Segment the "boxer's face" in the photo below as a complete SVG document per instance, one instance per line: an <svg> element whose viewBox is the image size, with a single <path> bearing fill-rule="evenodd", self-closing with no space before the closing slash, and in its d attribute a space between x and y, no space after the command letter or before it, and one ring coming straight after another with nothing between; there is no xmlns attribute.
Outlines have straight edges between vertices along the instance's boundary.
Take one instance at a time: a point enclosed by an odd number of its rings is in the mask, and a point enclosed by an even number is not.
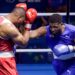
<svg viewBox="0 0 75 75"><path fill-rule="evenodd" d="M19 30L20 28L21 27L25 25L25 21L24 23L25 19L25 17L18 17L15 23L15 25Z"/></svg>
<svg viewBox="0 0 75 75"><path fill-rule="evenodd" d="M50 23L50 29L51 33L55 35L61 33L61 25L62 27L61 23Z"/></svg>
<svg viewBox="0 0 75 75"><path fill-rule="evenodd" d="M25 17L19 17L18 20L18 24L20 24L24 22L25 21Z"/></svg>
<svg viewBox="0 0 75 75"><path fill-rule="evenodd" d="M25 17L24 16L22 17L18 16L20 17L15 17L14 19L14 23L15 25L19 25L23 23L25 21Z"/></svg>

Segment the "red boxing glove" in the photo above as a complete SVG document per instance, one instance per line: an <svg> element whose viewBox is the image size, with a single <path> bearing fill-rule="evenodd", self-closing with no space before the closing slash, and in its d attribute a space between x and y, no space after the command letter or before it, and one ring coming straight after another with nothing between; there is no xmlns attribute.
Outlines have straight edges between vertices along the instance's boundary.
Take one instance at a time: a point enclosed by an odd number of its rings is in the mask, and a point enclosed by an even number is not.
<svg viewBox="0 0 75 75"><path fill-rule="evenodd" d="M27 10L26 13L26 22L27 26L26 24L26 29L30 30L31 28L31 23L33 23L37 16L37 10L33 8L31 8Z"/></svg>
<svg viewBox="0 0 75 75"><path fill-rule="evenodd" d="M33 23L37 16L37 12L36 9L32 8L31 8L27 10L26 15L26 21L30 22L28 23Z"/></svg>
<svg viewBox="0 0 75 75"><path fill-rule="evenodd" d="M25 12L27 9L27 4L25 3L19 3L15 5L17 6L15 7L20 7L24 8Z"/></svg>

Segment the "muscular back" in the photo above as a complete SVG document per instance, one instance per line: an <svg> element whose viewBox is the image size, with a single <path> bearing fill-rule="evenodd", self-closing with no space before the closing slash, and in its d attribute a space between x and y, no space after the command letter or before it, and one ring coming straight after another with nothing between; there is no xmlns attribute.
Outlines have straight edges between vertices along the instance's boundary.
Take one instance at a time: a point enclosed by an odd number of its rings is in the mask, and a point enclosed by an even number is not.
<svg viewBox="0 0 75 75"><path fill-rule="evenodd" d="M0 16L0 21L1 19L0 24L0 37L6 39L8 38L7 33L6 33L9 28L8 24L9 25L12 23L4 17L2 16Z"/></svg>
<svg viewBox="0 0 75 75"><path fill-rule="evenodd" d="M3 20L0 24L0 37L5 39L12 38L13 38L14 35L19 34L19 32L17 28L16 28L14 24L4 17L2 15L0 18L3 18Z"/></svg>
<svg viewBox="0 0 75 75"><path fill-rule="evenodd" d="M11 26L11 22L2 16L0 18L0 51L8 51L13 50L14 43L13 42L8 36L7 31L9 30L10 26L7 26L10 24Z"/></svg>

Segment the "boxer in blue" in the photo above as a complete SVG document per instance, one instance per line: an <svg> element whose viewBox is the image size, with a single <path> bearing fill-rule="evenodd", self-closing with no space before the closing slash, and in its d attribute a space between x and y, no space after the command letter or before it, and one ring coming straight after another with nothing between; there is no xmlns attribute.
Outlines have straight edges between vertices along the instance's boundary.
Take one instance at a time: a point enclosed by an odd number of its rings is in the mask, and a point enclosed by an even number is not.
<svg viewBox="0 0 75 75"><path fill-rule="evenodd" d="M47 26L43 26L35 30L30 31L30 38L35 38L39 36L44 35L46 36L46 40L48 45L51 49L53 52L54 57L53 64L55 70L57 74L58 75L75 75L75 53L74 55L75 48L74 43L75 45L75 26L68 24L63 23L62 21L62 17L58 14L53 14L52 16L51 14L49 21L49 25Z"/></svg>

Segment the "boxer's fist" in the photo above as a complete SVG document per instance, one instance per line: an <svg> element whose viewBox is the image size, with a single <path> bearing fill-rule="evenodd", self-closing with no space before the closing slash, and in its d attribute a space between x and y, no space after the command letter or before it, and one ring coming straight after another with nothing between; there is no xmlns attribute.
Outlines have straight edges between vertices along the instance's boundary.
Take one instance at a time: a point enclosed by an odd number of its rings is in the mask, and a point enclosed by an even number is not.
<svg viewBox="0 0 75 75"><path fill-rule="evenodd" d="M53 50L54 53L58 56L59 56L71 53L72 51L73 53L73 49L74 50L72 45L69 45L59 44L55 46Z"/></svg>
<svg viewBox="0 0 75 75"><path fill-rule="evenodd" d="M30 30L32 25L30 24L33 23L37 16L37 12L36 9L32 8L31 8L27 10L26 13L26 17L25 24L26 22L25 28L26 30Z"/></svg>
<svg viewBox="0 0 75 75"><path fill-rule="evenodd" d="M17 6L15 7L20 7L24 8L25 12L27 9L27 4L25 3L19 3L15 5Z"/></svg>
<svg viewBox="0 0 75 75"><path fill-rule="evenodd" d="M31 8L27 10L26 15L26 22L31 23L33 23L37 16L37 10L33 8Z"/></svg>

